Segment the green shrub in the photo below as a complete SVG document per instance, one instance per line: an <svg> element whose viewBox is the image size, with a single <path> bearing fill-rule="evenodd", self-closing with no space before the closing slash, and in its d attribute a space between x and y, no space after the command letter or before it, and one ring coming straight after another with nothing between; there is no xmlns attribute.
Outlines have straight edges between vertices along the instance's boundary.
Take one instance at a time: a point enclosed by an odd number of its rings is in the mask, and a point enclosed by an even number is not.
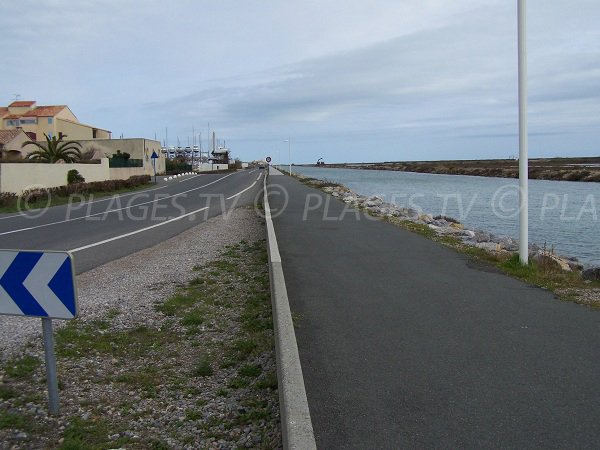
<svg viewBox="0 0 600 450"><path fill-rule="evenodd" d="M68 171L67 176L67 181L68 185L70 185L76 183L81 183L85 182L85 178L75 169L72 169Z"/></svg>
<svg viewBox="0 0 600 450"><path fill-rule="evenodd" d="M4 193L0 193L0 207L13 207L15 206L17 202L17 198L18 198L16 194L8 192L2 192Z"/></svg>

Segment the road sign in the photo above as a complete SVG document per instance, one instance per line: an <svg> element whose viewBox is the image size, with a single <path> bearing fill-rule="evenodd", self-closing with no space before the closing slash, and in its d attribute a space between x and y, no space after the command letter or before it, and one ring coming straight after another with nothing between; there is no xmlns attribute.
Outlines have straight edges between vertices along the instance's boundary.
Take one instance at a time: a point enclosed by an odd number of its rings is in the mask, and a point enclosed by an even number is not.
<svg viewBox="0 0 600 450"><path fill-rule="evenodd" d="M0 314L41 317L42 323L49 401L49 414L58 414L59 410L58 382L57 378L52 325L52 318L61 319L73 319L77 314L77 302L73 261L69 252L39 251L0 250Z"/></svg>
<svg viewBox="0 0 600 450"><path fill-rule="evenodd" d="M151 156L152 162L153 163L154 179L155 185L156 183L156 160L159 156L158 155L154 150Z"/></svg>
<svg viewBox="0 0 600 450"><path fill-rule="evenodd" d="M6 250L0 250L0 314L30 316L46 318L67 319L73 319L77 314L77 307L75 283L72 260L70 254L66 252L53 252Z"/></svg>
<svg viewBox="0 0 600 450"><path fill-rule="evenodd" d="M271 162L271 157L266 157L266 162L269 163Z"/></svg>

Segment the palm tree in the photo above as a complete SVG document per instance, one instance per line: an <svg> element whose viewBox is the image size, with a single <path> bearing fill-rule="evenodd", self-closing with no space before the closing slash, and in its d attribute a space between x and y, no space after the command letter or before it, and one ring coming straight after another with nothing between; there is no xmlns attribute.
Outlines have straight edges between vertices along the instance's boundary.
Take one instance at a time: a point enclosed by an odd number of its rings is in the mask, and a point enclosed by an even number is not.
<svg viewBox="0 0 600 450"><path fill-rule="evenodd" d="M58 139L54 136L50 137L44 133L47 142L44 144L34 141L27 141L22 144L22 148L29 145L33 145L39 148L28 155L28 158L31 159L42 162L51 163L55 163L62 160L66 163L70 163L75 162L81 159L81 143L74 141L62 141L67 135L60 135Z"/></svg>

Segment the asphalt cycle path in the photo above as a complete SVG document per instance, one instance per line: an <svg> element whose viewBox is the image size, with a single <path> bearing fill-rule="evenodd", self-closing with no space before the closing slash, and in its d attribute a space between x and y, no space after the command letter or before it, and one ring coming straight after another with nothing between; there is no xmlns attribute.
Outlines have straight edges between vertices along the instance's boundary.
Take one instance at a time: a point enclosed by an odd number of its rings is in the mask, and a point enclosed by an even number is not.
<svg viewBox="0 0 600 450"><path fill-rule="evenodd" d="M600 311L556 299L552 294L506 276L437 243L351 209L342 202L286 176L269 176L269 197L293 317L307 395L318 449L468 448L598 448L600 438Z"/></svg>
<svg viewBox="0 0 600 450"><path fill-rule="evenodd" d="M75 257L75 266L78 273L154 245L172 237L212 217L226 213L233 208L253 205L261 202L262 182L264 171L256 169L222 174L200 174L170 180L144 190L107 197L88 202L56 206L43 211L29 211L23 214L0 214L0 248L6 249L71 251Z"/></svg>

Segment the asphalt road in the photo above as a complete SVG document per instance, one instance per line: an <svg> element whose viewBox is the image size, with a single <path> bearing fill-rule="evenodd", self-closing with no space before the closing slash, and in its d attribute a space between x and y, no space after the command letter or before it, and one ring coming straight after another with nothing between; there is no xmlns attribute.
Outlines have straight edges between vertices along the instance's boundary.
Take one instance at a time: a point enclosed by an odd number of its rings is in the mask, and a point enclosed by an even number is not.
<svg viewBox="0 0 600 450"><path fill-rule="evenodd" d="M292 311L297 325L296 334L317 446L323 449L474 448L599 448L600 434L600 312L556 299L552 294L472 263L468 258L420 236L353 212L342 203L285 176L269 177L269 196Z"/></svg>
<svg viewBox="0 0 600 450"><path fill-rule="evenodd" d="M226 213L232 208L254 204L255 200L261 196L263 170L254 169L225 174L206 174L187 176L168 181L163 180L145 190L103 198L93 201L68 204L37 211L31 211L21 214L0 214L0 249L41 250L67 250L73 253L77 273L81 273L99 265L148 247L171 237L209 218Z"/></svg>

